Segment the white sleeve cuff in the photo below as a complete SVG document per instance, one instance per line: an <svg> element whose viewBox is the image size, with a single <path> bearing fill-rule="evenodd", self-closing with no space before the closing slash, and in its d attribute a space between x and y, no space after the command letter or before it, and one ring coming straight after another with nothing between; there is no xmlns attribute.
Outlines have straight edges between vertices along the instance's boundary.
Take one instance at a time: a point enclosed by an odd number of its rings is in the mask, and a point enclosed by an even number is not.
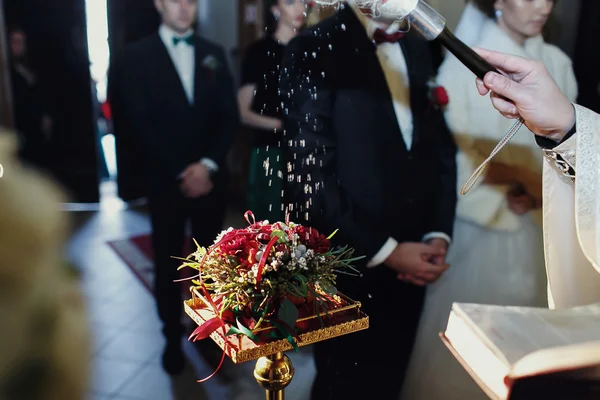
<svg viewBox="0 0 600 400"><path fill-rule="evenodd" d="M391 236L382 247L375 255L366 266L369 268L375 267L381 264L389 257L399 243L393 238Z"/></svg>
<svg viewBox="0 0 600 400"><path fill-rule="evenodd" d="M451 238L446 234L442 232L432 232L425 235L422 240L424 242L434 239L441 239L445 240L450 246L451 242Z"/></svg>
<svg viewBox="0 0 600 400"><path fill-rule="evenodd" d="M217 172L219 169L218 164L211 159L207 158L202 158L200 161L200 163L207 167L208 170L212 172Z"/></svg>

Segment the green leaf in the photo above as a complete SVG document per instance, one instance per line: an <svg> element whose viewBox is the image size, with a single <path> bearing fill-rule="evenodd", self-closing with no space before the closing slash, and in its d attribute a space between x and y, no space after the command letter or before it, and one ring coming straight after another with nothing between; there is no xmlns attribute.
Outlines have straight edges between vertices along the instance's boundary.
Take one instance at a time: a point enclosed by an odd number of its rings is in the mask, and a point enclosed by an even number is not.
<svg viewBox="0 0 600 400"><path fill-rule="evenodd" d="M282 243L285 242L286 234L284 231L280 230L276 230L271 233L271 238L275 237L276 236L279 238L278 243Z"/></svg>
<svg viewBox="0 0 600 400"><path fill-rule="evenodd" d="M303 298L307 297L307 292L302 290L301 288L293 284L288 285L289 293L297 297Z"/></svg>
<svg viewBox="0 0 600 400"><path fill-rule="evenodd" d="M308 296L308 289L307 285L308 279L302 275L296 273L292 278L289 286L291 290L296 296L304 298ZM297 282L299 284L294 284Z"/></svg>
<svg viewBox="0 0 600 400"><path fill-rule="evenodd" d="M278 318L284 322L291 327L294 327L298 318L298 310L294 304L293 304L289 298L285 298L282 302L278 311Z"/></svg>
<svg viewBox="0 0 600 400"><path fill-rule="evenodd" d="M308 278L302 274L295 274L292 279L295 279L305 283L308 283Z"/></svg>
<svg viewBox="0 0 600 400"><path fill-rule="evenodd" d="M319 282L318 284L322 291L329 295L336 295L338 292L336 287L329 283L325 282Z"/></svg>
<svg viewBox="0 0 600 400"><path fill-rule="evenodd" d="M295 351L298 351L299 349L298 345L294 337L295 332L291 331L290 331L283 325L275 321L270 321L271 324L277 328L277 332L279 332L293 347Z"/></svg>
<svg viewBox="0 0 600 400"><path fill-rule="evenodd" d="M246 336L252 340L257 341L258 339L254 334L239 321L239 318L236 319L237 325L237 327L232 326L227 333L226 336L237 335L242 335Z"/></svg>
<svg viewBox="0 0 600 400"><path fill-rule="evenodd" d="M237 326L240 331L251 339L255 341L259 340L258 339L253 333L251 330L246 327L240 322L239 318L240 317L236 318Z"/></svg>
<svg viewBox="0 0 600 400"><path fill-rule="evenodd" d="M337 229L327 237L327 240L331 240L335 234L340 230L338 229Z"/></svg>
<svg viewBox="0 0 600 400"><path fill-rule="evenodd" d="M226 334L226 336L238 335L243 334L240 330L235 327L232 326L228 331Z"/></svg>

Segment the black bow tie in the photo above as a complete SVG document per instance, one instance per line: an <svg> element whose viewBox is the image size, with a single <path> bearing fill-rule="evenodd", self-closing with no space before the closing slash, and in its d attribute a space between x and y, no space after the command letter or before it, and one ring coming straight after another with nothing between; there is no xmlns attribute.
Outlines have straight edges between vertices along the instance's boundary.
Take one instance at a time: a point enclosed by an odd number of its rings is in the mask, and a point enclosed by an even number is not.
<svg viewBox="0 0 600 400"><path fill-rule="evenodd" d="M194 34L191 34L185 37L173 37L173 44L176 46L181 42L187 43L188 45L193 46L194 44Z"/></svg>
<svg viewBox="0 0 600 400"><path fill-rule="evenodd" d="M390 34L381 29L376 29L373 35L374 42L378 45L382 43L397 43L405 36L404 32L397 31Z"/></svg>

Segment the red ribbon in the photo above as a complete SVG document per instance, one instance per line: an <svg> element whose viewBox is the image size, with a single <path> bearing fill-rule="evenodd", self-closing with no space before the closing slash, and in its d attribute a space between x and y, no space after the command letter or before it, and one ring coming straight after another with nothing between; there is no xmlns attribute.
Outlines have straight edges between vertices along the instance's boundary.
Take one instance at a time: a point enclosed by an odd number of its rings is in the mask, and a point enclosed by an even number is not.
<svg viewBox="0 0 600 400"><path fill-rule="evenodd" d="M216 304L201 281L201 285L200 287L202 291L205 298L206 298L213 309L213 311L217 319L218 317L223 331L224 345L223 353L220 361L214 372L207 377L197 381L198 383L202 383L207 381L217 374L224 362L227 351L228 346L227 337L227 333L224 321L219 315L218 309Z"/></svg>
<svg viewBox="0 0 600 400"><path fill-rule="evenodd" d="M278 236L274 236L269 242L266 247L262 256L259 264L256 278L257 284L257 285L260 284L262 277L263 270L271 250L279 238Z"/></svg>

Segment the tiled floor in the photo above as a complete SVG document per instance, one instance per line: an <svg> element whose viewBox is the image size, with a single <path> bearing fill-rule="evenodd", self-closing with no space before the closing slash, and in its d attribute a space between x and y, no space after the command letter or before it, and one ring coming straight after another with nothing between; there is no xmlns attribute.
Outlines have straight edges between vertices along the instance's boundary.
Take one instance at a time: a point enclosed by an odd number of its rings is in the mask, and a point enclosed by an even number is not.
<svg viewBox="0 0 600 400"><path fill-rule="evenodd" d="M154 298L106 243L109 240L150 232L149 220L142 209L125 209L122 203L111 194L114 189L108 185L99 211L75 212L71 213L76 222L74 232L68 244L68 257L83 271L82 284L87 298L94 345L92 357L93 375L88 400L206 400L251 400L264 398L264 393L252 378L253 363L234 366L230 362L223 368L234 378L232 383L226 384L215 378L205 383L197 383L196 379L208 376L212 371L199 356L194 345L184 341L184 347L189 361L187 370L176 379L171 379L161 368L160 359L164 343L160 330L160 323L156 314ZM310 385L314 374L314 367L308 350L291 355L296 371L295 379L286 392L286 398L294 400L307 399ZM236 216L228 224L238 224L240 219Z"/></svg>

